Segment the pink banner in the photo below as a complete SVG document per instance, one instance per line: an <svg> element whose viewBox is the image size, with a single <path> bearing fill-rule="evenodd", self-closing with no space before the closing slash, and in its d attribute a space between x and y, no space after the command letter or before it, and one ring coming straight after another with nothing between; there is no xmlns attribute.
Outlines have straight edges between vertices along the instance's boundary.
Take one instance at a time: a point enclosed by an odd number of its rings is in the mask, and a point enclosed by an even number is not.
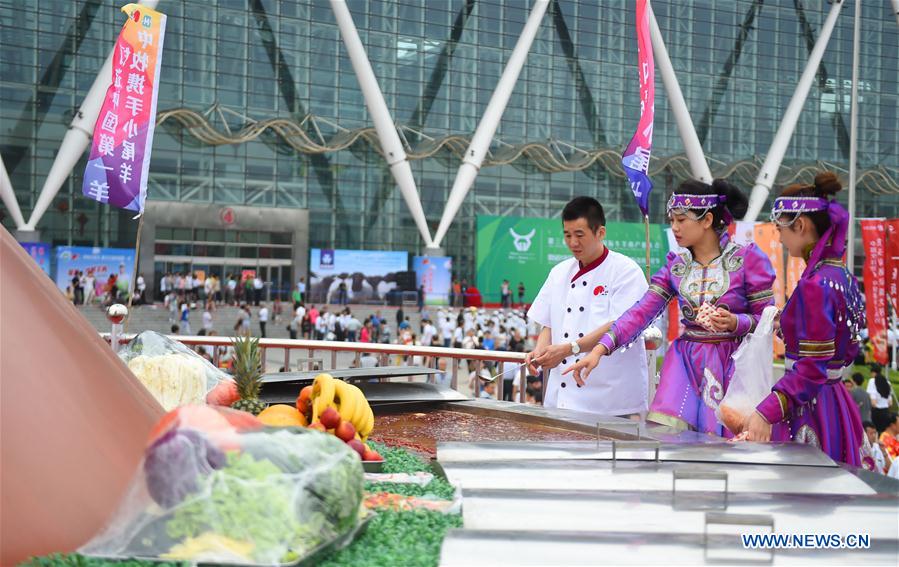
<svg viewBox="0 0 899 567"><path fill-rule="evenodd" d="M866 315L869 338L874 349L874 358L879 364L887 364L887 317L885 237L885 227L886 223L882 220L861 220L861 228L865 254L865 260L863 272L866 306Z"/></svg>
<svg viewBox="0 0 899 567"><path fill-rule="evenodd" d="M637 130L624 152L622 156L622 165L630 183L631 189L644 216L648 215L649 196L652 186L648 173L651 152L654 117L654 62L650 34L648 4L647 0L636 0L636 23L638 50L638 67L640 87L640 117Z"/></svg>
<svg viewBox="0 0 899 567"><path fill-rule="evenodd" d="M85 196L100 202L139 212L143 211L146 195L147 181L156 115L157 94L166 19L164 14L138 4L128 4L121 9L129 17L120 33L112 55L112 80L96 122L89 160L85 171L82 191Z"/></svg>

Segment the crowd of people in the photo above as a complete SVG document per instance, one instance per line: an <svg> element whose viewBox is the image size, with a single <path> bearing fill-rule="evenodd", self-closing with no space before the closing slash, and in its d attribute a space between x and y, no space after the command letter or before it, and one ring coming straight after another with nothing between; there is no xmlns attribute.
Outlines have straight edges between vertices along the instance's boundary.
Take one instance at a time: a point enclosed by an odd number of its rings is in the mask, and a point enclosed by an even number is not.
<svg viewBox="0 0 899 567"><path fill-rule="evenodd" d="M259 306L264 299L265 283L258 273L248 273L244 274L228 273L224 278L220 278L214 274L206 275L199 272L183 273L165 273L159 283L159 292L167 307L171 301L176 301L179 306L183 303L204 303L209 300L216 304L223 304L238 306L245 303Z"/></svg>
<svg viewBox="0 0 899 567"><path fill-rule="evenodd" d="M65 291L66 298L75 305L95 305L108 306L114 303L127 303L130 292L130 281L125 270L125 266L121 265L118 273L111 274L105 279L96 277L92 271L87 272L79 270L72 274ZM146 283L143 275L139 274L135 283L133 304L138 305L146 302Z"/></svg>

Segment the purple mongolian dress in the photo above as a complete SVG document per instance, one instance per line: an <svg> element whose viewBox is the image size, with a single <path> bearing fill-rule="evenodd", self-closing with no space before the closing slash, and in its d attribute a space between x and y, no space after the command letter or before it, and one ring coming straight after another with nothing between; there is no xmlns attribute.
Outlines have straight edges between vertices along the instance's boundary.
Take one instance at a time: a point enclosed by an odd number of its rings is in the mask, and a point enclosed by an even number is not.
<svg viewBox="0 0 899 567"><path fill-rule="evenodd" d="M781 329L786 349L785 374L772 388L772 392L757 407L757 411L772 425L782 423L786 425L793 440L817 446L834 460L857 466L868 465L863 428L857 407L849 393L841 383L841 370L851 364L858 352L857 334L864 325L864 301L855 279L842 263L849 214L840 205L822 200L831 218L832 226L817 243L808 261L807 266L781 315Z"/></svg>
<svg viewBox="0 0 899 567"><path fill-rule="evenodd" d="M649 289L642 299L615 321L610 331L599 340L610 353L633 342L661 314L672 299L678 299L683 317L684 333L674 341L665 356L659 387L646 419L683 430L687 429L720 435L731 434L716 421L715 410L725 393L734 370L734 363L731 357L745 335L753 331L765 307L773 304L772 286L775 274L767 256L753 244L742 246L730 241L729 236L724 232L720 238L721 255L705 266L693 259L690 252L668 254L666 264L652 278ZM728 309L738 317L737 328L732 332L711 332L696 323L700 305L705 302Z"/></svg>

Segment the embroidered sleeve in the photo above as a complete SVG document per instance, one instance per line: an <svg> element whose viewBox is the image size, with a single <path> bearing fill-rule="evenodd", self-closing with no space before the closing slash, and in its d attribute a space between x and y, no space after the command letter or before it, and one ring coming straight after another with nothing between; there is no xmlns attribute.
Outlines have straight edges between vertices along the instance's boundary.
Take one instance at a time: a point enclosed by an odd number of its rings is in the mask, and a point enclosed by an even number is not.
<svg viewBox="0 0 899 567"><path fill-rule="evenodd" d="M771 423L780 422L795 409L811 402L816 396L819 390L828 380L827 372L828 366L834 356L836 331L834 303L831 296L832 290L816 279L801 279L782 317L784 336L788 349L787 356L795 361L792 368L772 387L772 393L757 406L757 410ZM795 332L798 336L793 337L788 335Z"/></svg>
<svg viewBox="0 0 899 567"><path fill-rule="evenodd" d="M599 343L604 345L610 354L620 347L631 343L660 315L675 294L675 290L671 281L671 266L675 263L681 261L675 253L669 253L666 260L666 264L652 277L649 287L642 297L617 319L609 332L600 339Z"/></svg>

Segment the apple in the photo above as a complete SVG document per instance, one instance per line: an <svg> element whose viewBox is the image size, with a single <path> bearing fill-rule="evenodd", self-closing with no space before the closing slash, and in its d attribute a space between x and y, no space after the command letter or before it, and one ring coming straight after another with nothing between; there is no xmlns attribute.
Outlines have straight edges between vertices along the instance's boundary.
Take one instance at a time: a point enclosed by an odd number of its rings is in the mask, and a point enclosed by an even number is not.
<svg viewBox="0 0 899 567"><path fill-rule="evenodd" d="M296 400L296 409L308 417L311 407L311 402L312 386L306 386L301 391Z"/></svg>
<svg viewBox="0 0 899 567"><path fill-rule="evenodd" d="M308 428L323 432L323 433L326 432L326 427L320 422L316 422L308 426Z"/></svg>
<svg viewBox="0 0 899 567"><path fill-rule="evenodd" d="M383 461L383 457L378 453L370 448L366 448L361 458L365 461Z"/></svg>
<svg viewBox="0 0 899 567"><path fill-rule="evenodd" d="M328 430L336 429L341 421L339 412L334 407L327 407L322 413L320 417L320 421Z"/></svg>
<svg viewBox="0 0 899 567"><path fill-rule="evenodd" d="M360 441L353 439L346 444L353 449L362 457L366 449L365 445Z"/></svg>
<svg viewBox="0 0 899 567"><path fill-rule="evenodd" d="M335 435L343 441L348 442L354 439L356 434L355 428L351 422L347 421L341 421L335 430Z"/></svg>

